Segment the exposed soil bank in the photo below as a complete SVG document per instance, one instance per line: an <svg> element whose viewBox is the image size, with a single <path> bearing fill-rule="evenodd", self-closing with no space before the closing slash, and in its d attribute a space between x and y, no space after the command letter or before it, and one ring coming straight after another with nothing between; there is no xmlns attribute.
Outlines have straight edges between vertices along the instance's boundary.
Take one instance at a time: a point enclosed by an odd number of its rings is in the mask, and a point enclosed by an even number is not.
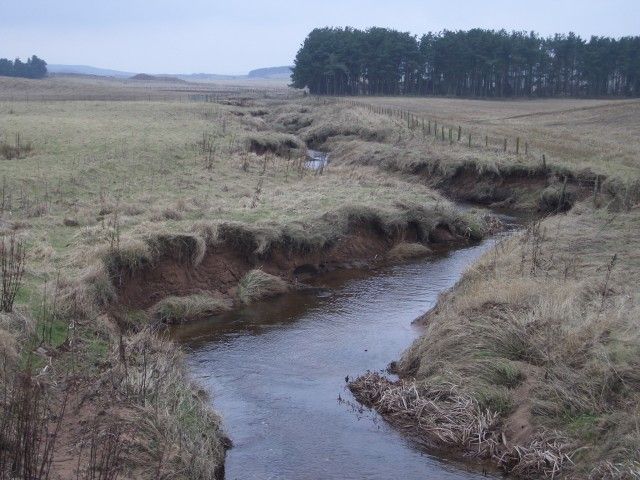
<svg viewBox="0 0 640 480"><path fill-rule="evenodd" d="M112 259L111 275L116 281L118 305L136 309L149 309L168 296L181 297L204 293L225 300L238 301L238 285L248 272L257 269L286 280L293 289L303 288L302 282L312 276L341 268L352 268L388 261L387 253L400 244L417 244L428 245L435 249L460 245L479 240L488 228L483 219L476 219L474 226L454 213L423 209L404 210L392 219L371 211L324 216L315 226L303 227L303 232L312 238L305 246L288 227L277 233L269 232L267 241L259 228L225 223L218 227L217 239L206 244L196 235L184 235L160 242L155 240L157 252L153 258L147 258L132 268L119 259ZM326 228L337 229L328 238L313 232L314 228L321 230Z"/></svg>

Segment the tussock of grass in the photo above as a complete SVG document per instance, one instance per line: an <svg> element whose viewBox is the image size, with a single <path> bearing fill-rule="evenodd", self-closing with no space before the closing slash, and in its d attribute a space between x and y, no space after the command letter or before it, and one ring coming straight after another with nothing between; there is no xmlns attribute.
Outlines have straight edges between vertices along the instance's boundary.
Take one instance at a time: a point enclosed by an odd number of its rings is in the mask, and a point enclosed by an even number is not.
<svg viewBox="0 0 640 480"><path fill-rule="evenodd" d="M116 278L124 272L131 272L139 269L148 264L153 260L153 256L148 244L144 240L131 237L124 240L117 248L105 247L101 255L104 264L112 278Z"/></svg>
<svg viewBox="0 0 640 480"><path fill-rule="evenodd" d="M229 444L220 429L220 420L209 408L204 397L196 394L185 372L181 352L169 342L159 340L152 332L144 330L126 341L124 348L124 364L122 360L122 349L117 348L111 353L115 367L103 376L113 384L125 407L130 404L133 408L127 421L135 427L135 435L123 439L126 443L124 450L126 457L124 463L131 466L130 474L137 478L148 478L152 476L181 479L219 480L222 476L225 451Z"/></svg>
<svg viewBox="0 0 640 480"><path fill-rule="evenodd" d="M359 110L353 110L337 105L330 105L322 107L318 105L312 108L313 120L306 126L304 121L295 121L290 117L280 117L281 121L284 121L286 126L290 127L294 125L298 127L304 127L299 130L300 137L309 145L316 146L323 144L332 137L355 137L367 141L383 141L393 136L393 129L389 122L381 116L363 116Z"/></svg>
<svg viewBox="0 0 640 480"><path fill-rule="evenodd" d="M305 154L306 148L304 144L300 139L293 135L276 132L254 132L247 135L244 141L246 145L247 150L251 151L259 155L270 153L282 156L299 156Z"/></svg>
<svg viewBox="0 0 640 480"><path fill-rule="evenodd" d="M34 334L36 326L35 322L30 315L26 314L22 309L14 309L12 313L0 312L0 386L5 388L12 380L20 366L21 357L24 345L28 343Z"/></svg>
<svg viewBox="0 0 640 480"><path fill-rule="evenodd" d="M195 266L199 265L206 253L206 244L204 239L196 235L188 234L161 234L159 235L153 235L148 237L147 242L154 258L165 256Z"/></svg>
<svg viewBox="0 0 640 480"><path fill-rule="evenodd" d="M556 434L546 434L535 439L526 447L505 445L502 435L500 414L493 410L483 407L476 399L453 384L444 383L437 385L407 381L392 382L376 373L368 373L350 383L349 387L359 401L374 408L389 421L429 447L441 448L450 447L466 450L469 454L482 458L492 458L507 471L521 476L542 475L552 477L572 462L568 453L571 447L566 439Z"/></svg>
<svg viewBox="0 0 640 480"><path fill-rule="evenodd" d="M427 255L431 252L431 249L422 244L418 243L408 243L404 242L396 245L387 253L387 257L392 260L399 260L415 258L421 257Z"/></svg>
<svg viewBox="0 0 640 480"><path fill-rule="evenodd" d="M240 281L238 285L238 296L243 303L250 303L259 300L280 295L288 292L290 288L287 282L279 277L269 274L259 269L254 269L246 274Z"/></svg>
<svg viewBox="0 0 640 480"><path fill-rule="evenodd" d="M205 294L199 294L182 297L177 297L173 296L165 298L156 304L152 309L155 317L161 322L169 324L178 324L214 316L230 310L231 306L230 302Z"/></svg>

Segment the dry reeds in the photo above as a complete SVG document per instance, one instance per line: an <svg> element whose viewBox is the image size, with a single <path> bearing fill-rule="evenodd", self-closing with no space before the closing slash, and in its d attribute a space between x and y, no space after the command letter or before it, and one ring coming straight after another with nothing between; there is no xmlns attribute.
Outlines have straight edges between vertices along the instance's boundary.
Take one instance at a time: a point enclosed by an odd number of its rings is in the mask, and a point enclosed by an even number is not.
<svg viewBox="0 0 640 480"><path fill-rule="evenodd" d="M508 445L502 429L502 421L499 414L483 407L471 396L462 392L459 387L452 384L430 385L403 380L392 382L376 373L368 373L350 383L349 387L357 400L377 411L394 426L403 430L414 440L429 448L441 448L450 447L463 450L466 454L484 458L491 458L507 472L517 475L553 478L568 465L572 465L571 456L573 448L566 438L554 433L542 433L525 445Z"/></svg>

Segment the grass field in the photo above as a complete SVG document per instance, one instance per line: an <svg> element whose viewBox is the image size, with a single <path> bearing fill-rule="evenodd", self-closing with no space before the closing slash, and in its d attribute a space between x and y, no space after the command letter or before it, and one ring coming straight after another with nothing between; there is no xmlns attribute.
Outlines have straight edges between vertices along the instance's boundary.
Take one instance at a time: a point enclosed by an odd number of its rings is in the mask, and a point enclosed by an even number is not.
<svg viewBox="0 0 640 480"><path fill-rule="evenodd" d="M232 304L287 291L288 282L255 268L269 268L271 251L294 250L294 259L285 265L273 264L270 271L281 275L295 268L295 258L318 263L331 248L335 262L380 253L403 240L403 231L414 225L428 242L430 231L446 224L462 236L482 236L482 221L467 213L459 213L447 199L421 183L392 176L373 167L330 166L317 172L305 169L306 144L275 120L279 113L312 109L312 102L287 100L287 92L190 85L187 91L204 91L209 97L189 97L165 84L140 86L112 80L54 78L39 82L2 78L0 109L2 257L20 262L20 252L12 257L11 241L25 248L24 272L13 312L1 314L0 340L3 346L3 382L12 393L1 421L10 422L21 414L17 407L33 397L35 415L27 425L40 425L48 412L70 411L58 431L51 478L89 474L100 466L101 457L89 454L89 445L119 458L106 471L153 479L158 471L173 478L220 478L226 442L218 421L201 396L194 394L177 351L154 333L150 317L169 323L228 310ZM216 282L218 260L235 264L226 276L245 271L248 275L214 287L170 284L177 272L171 272L167 288L146 309L148 296L122 309L121 282L137 271L152 272L168 262L179 269L202 268L202 276ZM47 380L40 396L28 395L32 388L10 372L24 370ZM365 241L350 246L352 229L372 227L382 239L370 245ZM39 463L48 448L42 439L24 464ZM181 263L180 254L186 250L193 265ZM222 259L215 256L225 243L230 249ZM133 290L145 287L132 280ZM132 308L144 303L146 311ZM148 96L136 102L141 91ZM29 101L15 99L28 94Z"/></svg>
<svg viewBox="0 0 640 480"><path fill-rule="evenodd" d="M377 374L367 374L350 384L357 399L376 409L393 424L433 446L458 448L493 460L515 476L634 479L640 477L639 385L638 380L638 282L640 237L638 233L640 145L634 133L640 121L638 101L537 101L495 102L441 99L366 99L366 103L407 110L448 125L459 125L478 136L519 136L547 154L548 168L539 184L539 158L479 145L472 148L447 139L424 138L419 128L397 139L393 148L376 139L334 140L334 146L346 162L377 164L387 169L415 173L426 182L445 176L442 170L467 163L476 173L471 182L454 175L439 188L447 194L464 195L455 188L458 181L468 193L482 183L482 171L491 169L494 185L506 181L516 168L522 172L511 188L517 204L531 210L559 177L576 174L578 189L572 211L532 223L523 233L500 243L467 272L455 288L440 299L436 307L420 320L427 330L394 367L403 380L395 383ZM601 192L585 179L584 170L601 175L606 186ZM538 182L534 198L525 190ZM365 116L381 115L366 109Z"/></svg>
<svg viewBox="0 0 640 480"><path fill-rule="evenodd" d="M579 100L565 99L497 101L432 98L371 98L361 102L374 105L405 110L425 118L455 127L462 126L465 133L471 132L477 144L482 144L486 135L499 149L504 138L508 139L508 150L513 150L516 137L521 137L521 149L527 141L538 162L543 152L553 162L568 162L581 167L591 167L595 169L606 169L618 173L639 168L637 154L640 149L640 140L636 133L640 127L640 100Z"/></svg>
<svg viewBox="0 0 640 480"><path fill-rule="evenodd" d="M361 103L404 109L471 134L478 144L425 134L421 125L338 100L306 98L282 88L152 82L58 77L41 81L0 79L0 230L6 255L11 238L25 248L24 274L13 313L0 313L0 344L5 352L0 377L13 393L7 406L42 399L30 424L45 424L46 412L72 411L60 425L51 478L94 473L99 459L77 450L78 442L118 457L130 477L220 478L227 441L205 399L191 385L178 351L156 333L157 322L175 323L228 310L239 304L290 290L299 267L314 270L375 257L400 259L429 253L426 243L477 240L489 231L484 212L459 210L446 197L558 214L498 247L473 268L428 318L428 335L415 344L399 364L405 383L427 390L454 382L460 399L489 410L495 420L486 446L503 432L529 455L525 461L509 450L508 469L539 474L548 466L531 467L553 440L560 463L568 455L583 462L578 473L604 472L617 479L637 467L638 432L619 418L638 420L637 335L638 217L640 182L639 139L640 103L632 101L499 101L370 98ZM306 146L330 151L330 164L319 171L305 169ZM531 146L530 155L502 151L500 137L522 136ZM25 370L38 378L42 396L28 395L35 387L12 373ZM512 436L513 419L526 419L525 434ZM29 462L39 462L46 446L40 442ZM542 168L538 152L547 152L549 163ZM487 134L495 141L487 148L481 140ZM5 409L7 422L17 410ZM476 410L464 413L473 421Z"/></svg>

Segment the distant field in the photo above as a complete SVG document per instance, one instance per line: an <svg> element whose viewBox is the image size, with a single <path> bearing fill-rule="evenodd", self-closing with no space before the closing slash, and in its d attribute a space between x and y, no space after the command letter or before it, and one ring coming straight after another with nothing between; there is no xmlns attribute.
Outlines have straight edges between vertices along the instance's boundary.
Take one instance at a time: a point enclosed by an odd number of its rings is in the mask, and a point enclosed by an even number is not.
<svg viewBox="0 0 640 480"><path fill-rule="evenodd" d="M287 82L280 80L258 78L254 79L207 81L196 80L187 82L155 80L151 81L80 75L54 75L45 79L35 80L20 78L0 77L0 101L42 101L65 100L139 100L188 100L190 95L201 95L226 96L230 95L293 96L300 95L287 87Z"/></svg>
<svg viewBox="0 0 640 480"><path fill-rule="evenodd" d="M483 143L486 134L494 144L499 144L507 137L511 150L516 137L520 137L523 145L526 141L537 155L546 154L549 160L585 163L605 164L605 168L612 166L624 166L638 169L640 162L637 153L640 149L640 100L587 100L565 99L533 100L499 100L495 101L437 98L372 97L357 100L366 104L409 111L416 115L454 127L461 126L465 133L471 132L478 143Z"/></svg>

